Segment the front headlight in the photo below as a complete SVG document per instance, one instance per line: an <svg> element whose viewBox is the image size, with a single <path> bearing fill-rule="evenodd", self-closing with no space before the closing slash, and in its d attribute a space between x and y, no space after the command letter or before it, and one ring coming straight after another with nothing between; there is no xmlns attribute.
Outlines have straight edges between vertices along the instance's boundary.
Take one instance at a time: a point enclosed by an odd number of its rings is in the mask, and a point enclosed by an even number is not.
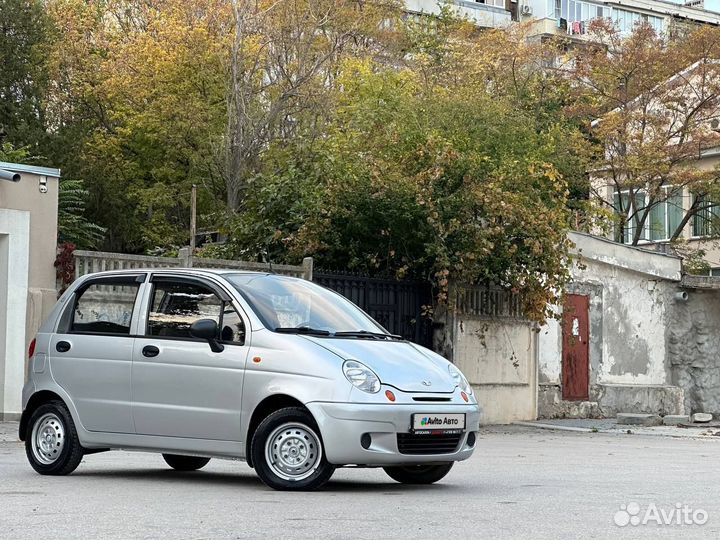
<svg viewBox="0 0 720 540"><path fill-rule="evenodd" d="M381 383L378 377L370 368L359 362L353 360L349 360L343 363L343 371L345 376L351 384L363 391L369 393L378 393L381 387Z"/></svg>
<svg viewBox="0 0 720 540"><path fill-rule="evenodd" d="M448 369L451 376L455 381L458 387L463 391L470 395L474 394L473 393L472 388L466 378L458 368L451 363L448 365Z"/></svg>

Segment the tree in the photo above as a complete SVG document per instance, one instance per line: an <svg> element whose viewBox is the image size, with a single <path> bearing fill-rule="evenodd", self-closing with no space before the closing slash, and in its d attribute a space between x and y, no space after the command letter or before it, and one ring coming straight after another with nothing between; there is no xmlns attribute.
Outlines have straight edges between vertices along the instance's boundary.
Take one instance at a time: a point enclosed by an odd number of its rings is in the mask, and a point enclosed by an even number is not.
<svg viewBox="0 0 720 540"><path fill-rule="evenodd" d="M56 136L53 154L68 177L82 179L89 194L87 216L108 230L104 246L109 249L136 252L160 246L188 243L189 193L192 184L202 185L200 207L202 214L211 214L224 190L217 159L224 129L226 74L230 13L227 4L220 0L197 2L166 0L160 2L55 0L48 4L56 35L49 61L54 83L48 113Z"/></svg>
<svg viewBox="0 0 720 540"><path fill-rule="evenodd" d="M85 217L86 207L86 200L89 193L84 187L82 181L78 180L61 179L59 185L58 208L58 243L70 242L80 249L88 249L97 248L101 243L107 230L91 222Z"/></svg>
<svg viewBox="0 0 720 540"><path fill-rule="evenodd" d="M713 207L714 194L718 193L718 169L697 165L705 151L720 144L720 137L710 123L720 121L720 30L704 26L683 39L670 40L658 35L647 25L639 25L630 37L624 38L612 26L595 21L590 30L599 45L579 50L572 73L579 92L578 105L597 117L591 132L600 147L593 168L593 195L619 216L620 226L616 227L616 239L636 245L642 240L660 238L678 239L691 218ZM669 222L669 231L656 231L660 226L658 217L665 208L671 208L674 216ZM692 194L692 203L683 205L682 199L686 193ZM651 238L645 237L649 228Z"/></svg>
<svg viewBox="0 0 720 540"><path fill-rule="evenodd" d="M320 266L429 279L436 283L441 301L447 296L449 280L468 283L493 282L524 293L526 312L541 321L546 315L546 306L568 277L565 265L567 218L567 186L551 162L559 145L552 134L538 130L534 118L513 106L512 102L480 91L475 85L453 87L453 93L440 86L426 87L423 77L412 71L379 66L369 59L344 63L333 118L321 141L309 148L296 147L272 153L284 165L271 169L280 172L256 181L249 193L242 226L233 233L239 253L287 252L290 259L312 254ZM267 223L264 246L253 243L258 223Z"/></svg>
<svg viewBox="0 0 720 540"><path fill-rule="evenodd" d="M387 27L399 17L399 4L396 0L372 1L350 0L232 0L234 38L230 58L229 89L227 99L227 122L224 175L227 189L227 207L234 212L242 206L248 181L261 170L264 153L272 144L290 140L301 133L310 138L317 134L316 126L321 123L330 104L328 98L340 59L349 54L376 50Z"/></svg>
<svg viewBox="0 0 720 540"><path fill-rule="evenodd" d="M6 141L18 147L27 147L32 154L39 154L38 145L43 142L45 129L42 104L47 81L44 66L44 46L47 40L48 22L44 10L43 2L39 0L0 0L0 81L0 132L6 137Z"/></svg>

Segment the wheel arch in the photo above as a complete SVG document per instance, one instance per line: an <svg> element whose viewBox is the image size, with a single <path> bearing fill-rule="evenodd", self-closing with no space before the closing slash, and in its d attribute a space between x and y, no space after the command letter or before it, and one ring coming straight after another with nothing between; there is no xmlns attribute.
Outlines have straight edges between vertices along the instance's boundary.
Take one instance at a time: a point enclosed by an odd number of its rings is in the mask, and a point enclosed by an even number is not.
<svg viewBox="0 0 720 540"><path fill-rule="evenodd" d="M308 413L312 415L308 408L298 399L286 394L274 394L265 398L255 407L248 425L246 440L245 454L247 463L252 467L254 467L250 450L253 436L261 422L269 415L278 410L288 407L299 407L305 409Z"/></svg>
<svg viewBox="0 0 720 540"><path fill-rule="evenodd" d="M63 398L55 392L48 390L40 390L31 396L21 416L19 427L19 440L24 441L26 437L27 426L30 419L35 410L40 406L45 403L56 400L63 402L67 407L67 404Z"/></svg>

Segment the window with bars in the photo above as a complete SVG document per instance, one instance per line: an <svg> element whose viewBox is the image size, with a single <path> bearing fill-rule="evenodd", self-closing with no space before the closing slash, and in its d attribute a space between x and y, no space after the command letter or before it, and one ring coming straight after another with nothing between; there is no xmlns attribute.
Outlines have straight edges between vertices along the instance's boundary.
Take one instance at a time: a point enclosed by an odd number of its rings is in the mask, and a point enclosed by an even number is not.
<svg viewBox="0 0 720 540"><path fill-rule="evenodd" d="M705 196L695 197L695 201L701 205L701 209L692 217L692 237L702 237L715 236L720 232L719 228L720 224L720 207L711 201Z"/></svg>

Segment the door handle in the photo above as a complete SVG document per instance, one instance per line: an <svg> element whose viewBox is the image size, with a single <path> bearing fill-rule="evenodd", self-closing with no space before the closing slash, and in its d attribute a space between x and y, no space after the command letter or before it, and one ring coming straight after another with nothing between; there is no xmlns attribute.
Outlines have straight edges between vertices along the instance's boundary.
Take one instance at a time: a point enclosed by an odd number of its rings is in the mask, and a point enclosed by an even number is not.
<svg viewBox="0 0 720 540"><path fill-rule="evenodd" d="M146 345L142 350L142 352L143 356L148 357L154 357L158 355L160 351L158 347L151 345Z"/></svg>
<svg viewBox="0 0 720 540"><path fill-rule="evenodd" d="M56 343L56 349L57 351L62 353L67 352L71 349L71 345L69 342L65 341L60 341Z"/></svg>

